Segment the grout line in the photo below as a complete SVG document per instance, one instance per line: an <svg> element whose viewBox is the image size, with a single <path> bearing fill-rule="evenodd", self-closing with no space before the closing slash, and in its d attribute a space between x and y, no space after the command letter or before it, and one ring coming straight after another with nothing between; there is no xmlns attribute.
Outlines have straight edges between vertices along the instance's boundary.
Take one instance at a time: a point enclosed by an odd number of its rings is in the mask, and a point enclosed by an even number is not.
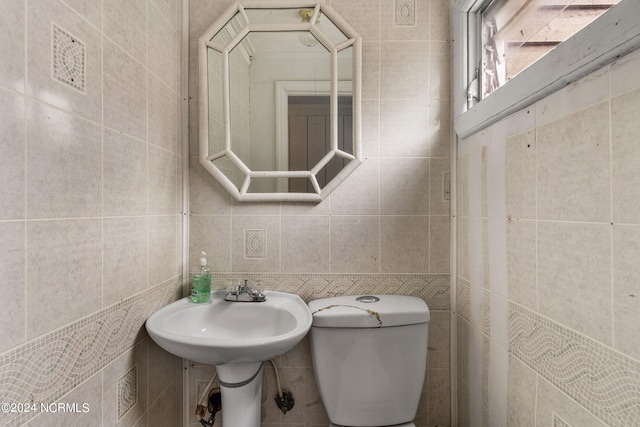
<svg viewBox="0 0 640 427"><path fill-rule="evenodd" d="M191 144L189 132L189 55L191 51L190 46L189 33L190 29L189 22L190 11L189 6L189 0L183 0L176 6L176 31L180 25L181 45L180 86L180 106L179 139L182 143L182 209L182 276L180 282L180 296L185 297L190 289L191 278L189 274L190 264L191 221L190 164L191 157L189 151ZM183 425L187 425L189 421L189 379L191 373L189 364L183 358L182 362L180 390L182 409L177 412L181 415ZM150 36L147 33L147 44Z"/></svg>
<svg viewBox="0 0 640 427"><path fill-rule="evenodd" d="M180 76L181 80L179 101L180 111L179 131L177 137L182 144L179 151L182 156L181 162L182 186L182 213L181 250L182 266L181 295L185 297L190 287L190 278L189 274L190 266L190 220L191 216L190 173L190 166L189 113L189 57L190 51L189 28L189 0L182 0L177 8L176 27L181 26L181 52ZM183 393L188 399L188 392L183 384ZM188 376L188 368L184 376ZM183 382L188 381L183 377Z"/></svg>
<svg viewBox="0 0 640 427"><path fill-rule="evenodd" d="M609 95L608 102L608 119L609 153L609 188L610 210L610 221L611 225L610 230L610 288L611 332L611 347L617 348L616 342L615 325L615 291L614 256L614 213L613 190L613 134L612 111L611 76L611 66L607 66L608 88Z"/></svg>
<svg viewBox="0 0 640 427"><path fill-rule="evenodd" d="M534 179L535 193L534 197L535 209L534 219L535 223L535 235L534 239L535 261L535 286L536 298L535 303L536 311L539 312L540 308L540 303L539 266L539 222L538 213L539 209L538 186L538 173L539 155L538 138L537 117L537 113L534 113L534 126L533 130L534 144L534 160L535 158ZM535 107L538 104L534 104Z"/></svg>
<svg viewBox="0 0 640 427"><path fill-rule="evenodd" d="M149 115L149 99L148 95L149 87L149 70L148 72L149 52L148 42L149 36L149 2L146 2L146 8L145 31L146 35L145 40L145 52L146 64L141 64L146 73L146 82L147 86L145 95L146 97L146 138L144 142L146 146L146 201L146 210L145 215L147 219L146 222L146 261L145 288L149 287L151 280L150 274L151 270L151 224L149 220L150 216L150 194L149 190L150 186L150 145L148 139ZM124 50L115 43L113 44L124 51ZM133 58L138 63L137 59ZM126 51L125 53L130 56Z"/></svg>
<svg viewBox="0 0 640 427"><path fill-rule="evenodd" d="M105 308L105 224L104 217L105 211L104 207L105 187L105 182L104 178L105 170L105 150L104 103L104 72L105 66L104 43L104 13L101 13L101 25L102 31L100 31L101 67L102 65L100 86L101 94L101 121L100 125L101 131L101 249L101 308Z"/></svg>
<svg viewBox="0 0 640 427"><path fill-rule="evenodd" d="M24 287L23 291L24 305L22 308L24 316L23 336L22 343L26 342L28 338L28 326L29 322L28 313L28 287L29 273L27 260L29 247L28 246L28 231L27 227L28 209L28 123L28 99L27 95L28 79L28 17L28 0L23 0L24 12L24 74L25 76L22 97L23 95L23 123L24 175L23 173L24 185L23 193L24 197L23 206L24 211L22 220L23 224L23 236L24 250L23 259Z"/></svg>
<svg viewBox="0 0 640 427"><path fill-rule="evenodd" d="M377 273L382 273L382 187L382 159L381 155L382 151L382 136L381 132L382 112L382 46L383 42L382 37L382 1L378 0L378 55L378 90L377 133L378 137L377 146L378 180L377 190L378 194L378 208L377 212L378 218L378 248Z"/></svg>

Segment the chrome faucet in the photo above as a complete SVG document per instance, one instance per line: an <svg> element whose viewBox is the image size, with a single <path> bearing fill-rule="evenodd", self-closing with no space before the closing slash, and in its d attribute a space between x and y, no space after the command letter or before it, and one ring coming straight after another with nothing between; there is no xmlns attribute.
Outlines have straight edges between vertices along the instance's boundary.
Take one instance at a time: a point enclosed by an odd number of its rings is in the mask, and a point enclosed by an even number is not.
<svg viewBox="0 0 640 427"><path fill-rule="evenodd" d="M261 302L266 300L266 296L260 291L251 289L248 284L248 280L244 280L244 285L232 285L227 291L225 298L226 301L237 302Z"/></svg>

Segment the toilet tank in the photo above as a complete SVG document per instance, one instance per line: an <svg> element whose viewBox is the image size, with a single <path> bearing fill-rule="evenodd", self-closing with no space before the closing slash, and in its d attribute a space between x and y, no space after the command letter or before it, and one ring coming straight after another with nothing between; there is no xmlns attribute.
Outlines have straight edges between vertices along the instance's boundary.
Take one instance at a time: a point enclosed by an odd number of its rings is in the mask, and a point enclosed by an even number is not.
<svg viewBox="0 0 640 427"><path fill-rule="evenodd" d="M363 297L346 296L316 300L308 303L313 315L311 331L312 358L318 387L328 415L332 423L345 426L384 426L410 422L415 418L422 390L426 370L429 310L425 302L421 298L395 295L375 295Z"/></svg>

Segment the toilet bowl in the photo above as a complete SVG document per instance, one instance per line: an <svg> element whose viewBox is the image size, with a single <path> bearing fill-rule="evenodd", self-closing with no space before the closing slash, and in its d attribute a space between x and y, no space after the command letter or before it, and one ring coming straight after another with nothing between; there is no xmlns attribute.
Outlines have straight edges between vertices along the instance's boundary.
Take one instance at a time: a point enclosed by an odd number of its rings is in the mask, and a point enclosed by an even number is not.
<svg viewBox="0 0 640 427"><path fill-rule="evenodd" d="M425 375L427 355L429 308L421 298L396 295L368 295L364 296L344 296L315 300L308 303L313 315L311 331L311 342L313 366L320 394L332 427L414 427L413 421L417 411Z"/></svg>

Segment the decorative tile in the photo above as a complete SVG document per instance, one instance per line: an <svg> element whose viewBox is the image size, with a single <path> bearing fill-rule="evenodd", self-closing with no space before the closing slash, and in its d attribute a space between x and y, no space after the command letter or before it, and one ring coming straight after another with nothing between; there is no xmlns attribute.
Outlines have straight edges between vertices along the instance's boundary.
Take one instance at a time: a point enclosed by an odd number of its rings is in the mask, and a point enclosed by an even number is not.
<svg viewBox="0 0 640 427"><path fill-rule="evenodd" d="M85 58L85 43L52 22L52 78L57 81L67 85L83 93L85 92L86 59Z"/></svg>
<svg viewBox="0 0 640 427"><path fill-rule="evenodd" d="M17 403L32 402L37 405L54 402L103 368L146 336L142 325L151 314L179 297L181 278L176 278L144 293L110 307L32 341L0 356L0 403ZM26 413L0 413L0 426L20 426L37 414L25 412Z"/></svg>
<svg viewBox="0 0 640 427"><path fill-rule="evenodd" d="M457 285L457 297L456 302L458 314L482 331L487 336L491 336L492 315L491 311L492 301L491 291L471 284L465 280L459 277Z"/></svg>
<svg viewBox="0 0 640 427"><path fill-rule="evenodd" d="M416 26L416 0L394 0L394 26L399 27L412 27Z"/></svg>
<svg viewBox="0 0 640 427"><path fill-rule="evenodd" d="M267 259L267 229L245 229L244 232L245 240L244 249L245 259Z"/></svg>
<svg viewBox="0 0 640 427"><path fill-rule="evenodd" d="M609 425L632 426L640 425L640 363L612 349L562 326L523 307L511 303L509 309L509 351L560 390Z"/></svg>
<svg viewBox="0 0 640 427"><path fill-rule="evenodd" d="M559 416L557 413L553 412L552 427L573 427L569 423Z"/></svg>
<svg viewBox="0 0 640 427"><path fill-rule="evenodd" d="M297 294L306 302L317 299L342 295L375 294L392 294L417 296L423 298L431 310L449 310L450 305L449 288L449 275L443 274L406 275L402 274L241 274L216 273L212 275L212 288L223 289L229 281L241 279L260 279L264 289L274 291L291 292Z"/></svg>
<svg viewBox="0 0 640 427"><path fill-rule="evenodd" d="M119 378L117 383L118 397L117 403L118 421L120 421L138 401L138 375L137 364L132 367L132 368Z"/></svg>
<svg viewBox="0 0 640 427"><path fill-rule="evenodd" d="M469 283L465 280L459 277L457 285L457 296L456 300L457 310L458 314L464 318L468 321L470 321L470 287Z"/></svg>
<svg viewBox="0 0 640 427"><path fill-rule="evenodd" d="M491 292L485 289L483 291L483 297L481 309L482 317L482 325L483 331L485 335L490 336L491 334Z"/></svg>

